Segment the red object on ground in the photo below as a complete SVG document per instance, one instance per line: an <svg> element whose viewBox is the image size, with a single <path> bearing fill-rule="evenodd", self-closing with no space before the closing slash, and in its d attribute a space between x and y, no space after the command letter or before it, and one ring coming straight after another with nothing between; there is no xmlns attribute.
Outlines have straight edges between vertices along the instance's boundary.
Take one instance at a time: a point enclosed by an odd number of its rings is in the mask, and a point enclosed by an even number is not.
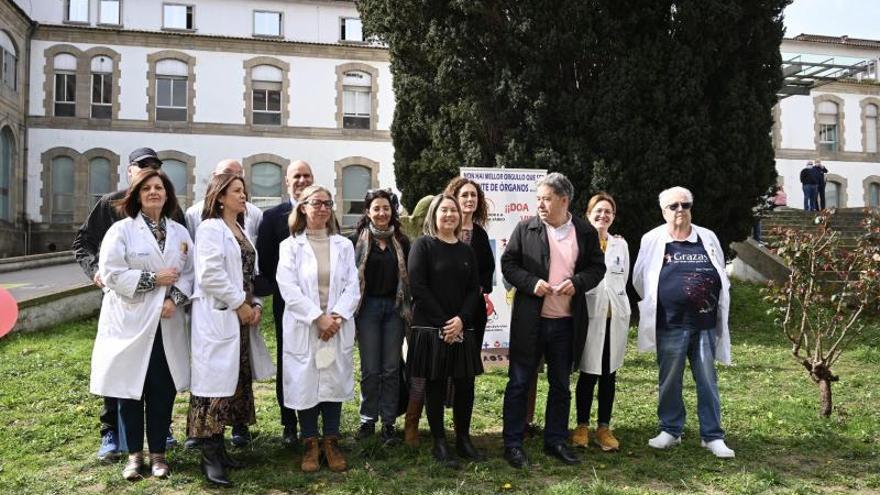
<svg viewBox="0 0 880 495"><path fill-rule="evenodd" d="M1 338L11 331L17 320L18 316L18 306L16 301L13 297L10 292L4 289L0 288L0 338Z"/></svg>

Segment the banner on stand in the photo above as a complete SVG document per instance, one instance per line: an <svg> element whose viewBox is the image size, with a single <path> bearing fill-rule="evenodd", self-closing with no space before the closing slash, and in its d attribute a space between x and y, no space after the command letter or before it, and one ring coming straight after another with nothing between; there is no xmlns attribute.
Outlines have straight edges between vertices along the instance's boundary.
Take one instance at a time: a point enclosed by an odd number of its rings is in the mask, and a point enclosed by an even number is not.
<svg viewBox="0 0 880 495"><path fill-rule="evenodd" d="M501 271L500 258L503 253L510 235L518 223L535 215L536 183L546 176L547 170L535 169L467 168L460 168L460 175L479 184L483 191L487 203L488 215L488 222L485 226L495 259L495 269L493 283L493 290L490 296L491 303L483 345L483 361L486 366L507 365L507 351L509 347L511 306L515 289L504 280Z"/></svg>

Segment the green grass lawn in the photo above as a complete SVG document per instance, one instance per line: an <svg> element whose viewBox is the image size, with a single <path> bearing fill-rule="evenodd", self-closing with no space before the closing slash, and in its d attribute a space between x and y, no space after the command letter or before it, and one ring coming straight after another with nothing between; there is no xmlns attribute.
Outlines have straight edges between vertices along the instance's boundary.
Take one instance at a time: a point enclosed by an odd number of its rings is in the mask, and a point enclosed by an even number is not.
<svg viewBox="0 0 880 495"><path fill-rule="evenodd" d="M731 321L734 366L718 367L723 419L730 445L737 453L736 460L718 461L700 446L692 380L686 372L686 400L689 418L681 447L656 453L645 444L656 432L656 367L653 355L635 352L634 329L626 361L619 374L613 425L622 445L621 453L605 454L594 448L579 452L584 461L580 466L567 467L541 453L541 439L532 439L525 444L534 464L529 471L513 471L501 458L501 408L506 375L497 369L478 378L473 427L475 443L489 454L488 462L467 465L457 472L443 469L432 462L426 420L422 420L422 446L415 450L402 446L384 450L373 441L360 446L351 439L358 423L357 400L345 404L343 414L344 447L351 467L346 474L333 474L325 469L308 477L299 471L300 455L282 447L273 383L256 384L258 424L252 430L258 436L250 446L235 453L250 466L230 474L237 486L223 493L350 493L373 494L534 493L565 494L708 493L880 493L880 325L873 325L835 367L842 380L834 387L835 410L831 419L817 419L818 391L791 357L779 331L775 329L755 286L735 285ZM89 361L97 321L92 318L35 334L9 335L0 341L0 494L51 493L193 493L216 491L203 482L196 453L177 449L169 454L172 478L129 483L120 478L121 464L103 465L94 458L98 446L97 417L102 401L88 393ZM174 416L177 435L182 440L188 395L178 395ZM538 420L542 420L547 384L539 384ZM262 325L271 348L275 344L270 320Z"/></svg>

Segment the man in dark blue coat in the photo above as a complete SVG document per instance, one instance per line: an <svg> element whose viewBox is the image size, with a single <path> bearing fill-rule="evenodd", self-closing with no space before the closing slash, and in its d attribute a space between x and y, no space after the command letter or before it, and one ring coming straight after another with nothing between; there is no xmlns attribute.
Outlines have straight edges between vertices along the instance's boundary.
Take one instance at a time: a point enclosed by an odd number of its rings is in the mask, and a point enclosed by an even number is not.
<svg viewBox="0 0 880 495"><path fill-rule="evenodd" d="M288 166L285 177L289 199L276 206L265 211L259 229L256 248L258 253L260 274L260 290L257 295L264 296L273 295L273 312L276 335L276 356L277 360L276 395L281 412L281 421L284 428L282 439L283 444L295 446L297 438L297 418L294 410L284 407L282 364L283 346L282 321L285 304L277 285L276 278L280 243L289 237L288 217L298 202L301 192L315 181L309 163L299 159Z"/></svg>

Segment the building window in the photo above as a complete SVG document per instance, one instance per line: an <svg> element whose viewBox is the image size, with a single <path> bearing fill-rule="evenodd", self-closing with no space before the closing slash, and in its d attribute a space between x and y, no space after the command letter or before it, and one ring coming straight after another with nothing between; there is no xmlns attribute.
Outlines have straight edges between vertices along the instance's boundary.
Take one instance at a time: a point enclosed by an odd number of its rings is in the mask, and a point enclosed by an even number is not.
<svg viewBox="0 0 880 495"><path fill-rule="evenodd" d="M189 30L194 30L194 6L190 5L172 4L163 4L163 27L166 29Z"/></svg>
<svg viewBox="0 0 880 495"><path fill-rule="evenodd" d="M371 170L365 166L357 165L350 165L342 169L342 224L346 226L352 226L356 224L358 220L362 215L364 210L364 198L371 185Z"/></svg>
<svg viewBox="0 0 880 495"><path fill-rule="evenodd" d="M103 195L113 191L111 182L113 174L111 163L107 158L97 157L89 161L89 210L93 207Z"/></svg>
<svg viewBox="0 0 880 495"><path fill-rule="evenodd" d="M250 201L260 208L264 208L276 205L282 200L283 192L282 167L278 164L266 162L252 164L251 169L250 180L251 184L250 189Z"/></svg>
<svg viewBox="0 0 880 495"><path fill-rule="evenodd" d="M878 106L874 104L867 104L864 109L865 120L864 124L865 134L865 152L872 153L878 153Z"/></svg>
<svg viewBox="0 0 880 495"><path fill-rule="evenodd" d="M880 208L880 183L874 182L869 184L868 191L868 197L867 206L874 208Z"/></svg>
<svg viewBox="0 0 880 495"><path fill-rule="evenodd" d="M371 93L372 81L371 75L360 71L350 71L345 73L343 83L343 128L350 129L370 129L371 107L371 101L372 97Z"/></svg>
<svg viewBox="0 0 880 495"><path fill-rule="evenodd" d="M51 160L51 223L73 223L74 219L74 161L71 157L65 156L59 156Z"/></svg>
<svg viewBox="0 0 880 495"><path fill-rule="evenodd" d="M842 207L841 202L842 185L837 182L828 180L825 186L826 208L838 208Z"/></svg>
<svg viewBox="0 0 880 495"><path fill-rule="evenodd" d="M156 121L187 121L188 100L187 96L188 84L187 78L188 70L187 64L178 60L167 59L159 61L156 65Z"/></svg>
<svg viewBox="0 0 880 495"><path fill-rule="evenodd" d="M0 79L4 85L13 90L16 90L17 74L17 53L11 39L4 32L0 31Z"/></svg>
<svg viewBox="0 0 880 495"><path fill-rule="evenodd" d="M189 174L187 170L186 164L178 160L170 159L163 160L162 169L169 178L174 186L176 197L182 209L189 207L189 199L188 195L189 187Z"/></svg>
<svg viewBox="0 0 880 495"><path fill-rule="evenodd" d="M60 116L71 117L75 116L76 98L76 66L77 62L76 57L70 54L63 53L55 56L54 61L55 86L54 97L54 116Z"/></svg>
<svg viewBox="0 0 880 495"><path fill-rule="evenodd" d="M359 18L340 18L340 41L359 42L364 42L363 36L362 23Z"/></svg>
<svg viewBox="0 0 880 495"><path fill-rule="evenodd" d="M112 118L113 76L113 60L106 56L96 56L91 61L92 84L91 109L91 118L109 119Z"/></svg>
<svg viewBox="0 0 880 495"><path fill-rule="evenodd" d="M838 136L839 126L839 109L836 103L829 101L823 101L819 103L818 110L819 140L819 147L820 151L837 152L839 147L839 140Z"/></svg>
<svg viewBox="0 0 880 495"><path fill-rule="evenodd" d="M257 36L282 37L282 12L254 11L254 35Z"/></svg>
<svg viewBox="0 0 880 495"><path fill-rule="evenodd" d="M99 0L99 24L110 25L121 25L120 6L122 0Z"/></svg>
<svg viewBox="0 0 880 495"><path fill-rule="evenodd" d="M267 65L260 65L253 68L251 76L253 89L252 94L253 124L262 125L281 125L282 94L283 76L281 69Z"/></svg>
<svg viewBox="0 0 880 495"><path fill-rule="evenodd" d="M66 5L66 22L89 23L89 0L67 0Z"/></svg>
<svg viewBox="0 0 880 495"><path fill-rule="evenodd" d="M11 193L14 147L14 137L8 127L5 127L0 134L0 220L12 221L11 206Z"/></svg>

